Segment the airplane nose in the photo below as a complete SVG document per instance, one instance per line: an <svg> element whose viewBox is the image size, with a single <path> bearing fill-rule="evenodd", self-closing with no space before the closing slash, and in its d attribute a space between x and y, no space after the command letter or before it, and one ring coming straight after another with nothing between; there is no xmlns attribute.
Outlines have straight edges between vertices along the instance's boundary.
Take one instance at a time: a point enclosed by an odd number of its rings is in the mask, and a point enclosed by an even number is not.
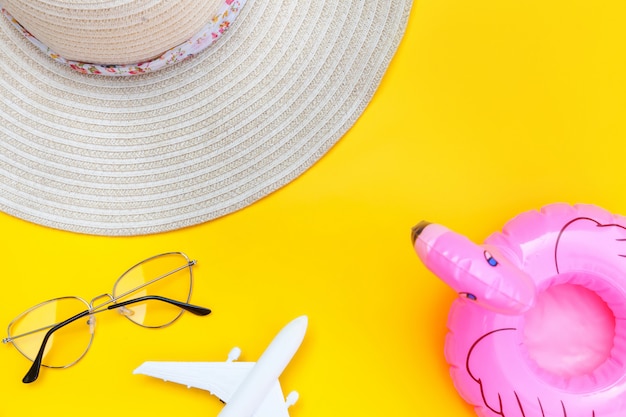
<svg viewBox="0 0 626 417"><path fill-rule="evenodd" d="M414 244L418 237L421 233L427 226L431 224L430 222L424 221L422 220L416 225L411 229L411 235L412 243Z"/></svg>

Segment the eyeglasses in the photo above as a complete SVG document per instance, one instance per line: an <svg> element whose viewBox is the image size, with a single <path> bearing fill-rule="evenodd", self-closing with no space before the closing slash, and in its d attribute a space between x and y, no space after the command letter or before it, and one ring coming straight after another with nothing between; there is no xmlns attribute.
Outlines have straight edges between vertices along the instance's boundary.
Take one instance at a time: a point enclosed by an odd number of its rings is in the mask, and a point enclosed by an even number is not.
<svg viewBox="0 0 626 417"><path fill-rule="evenodd" d="M33 364L23 379L23 383L31 383L38 379L41 366L52 368L66 368L76 363L86 354L92 343L95 334L96 314L104 311L115 310L134 323L146 328L160 328L170 325L180 317L185 310L202 317L211 313L209 309L189 304L193 282L192 266L197 262L181 252L171 252L154 256L136 264L121 275L115 283L111 294L105 293L94 298L89 302L79 297L70 296L52 299L32 307L16 317L8 326L8 336L1 341L6 344L10 343Z"/></svg>

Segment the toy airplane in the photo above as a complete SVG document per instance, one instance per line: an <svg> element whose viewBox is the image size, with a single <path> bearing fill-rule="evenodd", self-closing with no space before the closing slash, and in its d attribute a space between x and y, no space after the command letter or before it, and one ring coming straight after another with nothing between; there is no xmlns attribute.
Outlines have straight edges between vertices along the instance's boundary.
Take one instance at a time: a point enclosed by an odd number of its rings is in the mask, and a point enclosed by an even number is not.
<svg viewBox="0 0 626 417"><path fill-rule="evenodd" d="M295 403L298 398L297 392L293 391L284 400L278 378L300 346L307 328L308 320L307 316L302 316L288 323L272 341L257 362L235 362L241 352L238 347L230 351L227 362L145 362L134 370L133 374L142 374L158 378L209 391L227 404L217 417L289 417L287 408Z"/></svg>

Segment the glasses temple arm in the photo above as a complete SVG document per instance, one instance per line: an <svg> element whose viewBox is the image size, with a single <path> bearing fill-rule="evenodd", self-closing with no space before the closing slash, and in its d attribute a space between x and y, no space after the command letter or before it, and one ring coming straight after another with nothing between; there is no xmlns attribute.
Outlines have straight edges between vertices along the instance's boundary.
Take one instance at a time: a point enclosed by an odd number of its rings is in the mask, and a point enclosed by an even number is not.
<svg viewBox="0 0 626 417"><path fill-rule="evenodd" d="M44 337L40 348L36 357L33 361L32 366L24 377L22 381L24 383L31 383L37 380L42 363L46 345L51 335L57 330L77 320L90 314L90 310L86 310L62 322L57 324L48 330Z"/></svg>
<svg viewBox="0 0 626 417"><path fill-rule="evenodd" d="M54 326L47 331L44 337L40 348L36 357L33 361L32 366L22 380L23 383L31 383L37 380L43 360L46 345L51 335L57 330L79 319L97 311L86 310ZM146 296L110 305L106 308L109 310L139 302L150 300L162 301L179 307L196 315L205 316L211 313L210 309L158 296Z"/></svg>
<svg viewBox="0 0 626 417"><path fill-rule="evenodd" d="M149 300L153 300L165 302L174 305L187 311L195 315L205 316L211 313L210 309L186 303L163 297L159 296L145 296L138 298L120 302L107 306L109 310L140 302Z"/></svg>

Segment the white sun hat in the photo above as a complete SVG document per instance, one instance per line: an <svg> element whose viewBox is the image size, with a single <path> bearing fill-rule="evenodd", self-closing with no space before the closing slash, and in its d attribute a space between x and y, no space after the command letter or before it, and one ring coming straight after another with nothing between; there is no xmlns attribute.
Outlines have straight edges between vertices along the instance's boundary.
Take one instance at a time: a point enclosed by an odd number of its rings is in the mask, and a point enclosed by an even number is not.
<svg viewBox="0 0 626 417"><path fill-rule="evenodd" d="M162 232L201 223L243 208L293 180L323 156L356 121L372 97L402 37L411 7L411 0L306 1L267 0L0 0L3 14L0 18L0 211L45 226L82 233L105 235L134 235Z"/></svg>

